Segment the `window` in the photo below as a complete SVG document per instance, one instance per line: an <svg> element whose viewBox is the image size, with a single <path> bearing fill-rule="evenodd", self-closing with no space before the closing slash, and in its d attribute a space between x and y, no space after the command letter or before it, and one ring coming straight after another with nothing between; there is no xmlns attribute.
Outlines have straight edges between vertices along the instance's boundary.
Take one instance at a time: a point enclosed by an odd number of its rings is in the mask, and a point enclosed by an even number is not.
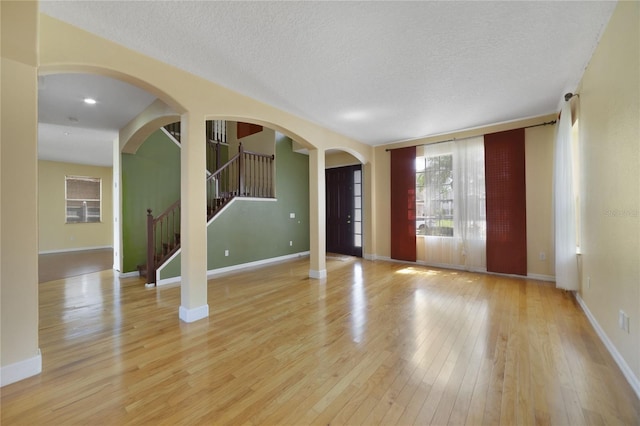
<svg viewBox="0 0 640 426"><path fill-rule="evenodd" d="M453 236L454 225L453 218L454 203L453 190L453 157L452 154L436 155L437 156L416 157L416 234L434 236Z"/></svg>
<svg viewBox="0 0 640 426"><path fill-rule="evenodd" d="M362 247L362 170L355 170L353 175L354 183L354 247Z"/></svg>
<svg viewBox="0 0 640 426"><path fill-rule="evenodd" d="M101 178L84 177L74 176L65 176L65 195L66 223L95 223L101 221Z"/></svg>

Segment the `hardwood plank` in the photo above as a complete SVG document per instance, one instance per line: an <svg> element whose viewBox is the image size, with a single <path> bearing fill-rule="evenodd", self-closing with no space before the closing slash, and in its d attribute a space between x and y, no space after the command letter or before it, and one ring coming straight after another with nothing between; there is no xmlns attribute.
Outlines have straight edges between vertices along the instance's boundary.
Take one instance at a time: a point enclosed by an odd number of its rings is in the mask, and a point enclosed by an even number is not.
<svg viewBox="0 0 640 426"><path fill-rule="evenodd" d="M179 285L148 289L138 278L119 279L109 270L40 284L40 346L43 356L43 374L2 388L0 419L3 425L22 424L393 424L637 424L640 417L640 402L570 294L531 280L446 270L406 264L341 257L327 259L327 280L309 280L307 258L218 277L208 283L209 318L188 325L176 318L181 295Z"/></svg>

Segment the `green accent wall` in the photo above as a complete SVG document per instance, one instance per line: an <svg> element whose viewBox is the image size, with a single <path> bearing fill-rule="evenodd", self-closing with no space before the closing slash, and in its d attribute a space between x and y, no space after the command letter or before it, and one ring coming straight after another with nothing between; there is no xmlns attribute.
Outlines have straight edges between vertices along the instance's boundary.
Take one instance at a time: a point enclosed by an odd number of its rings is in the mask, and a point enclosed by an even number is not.
<svg viewBox="0 0 640 426"><path fill-rule="evenodd" d="M218 215L208 227L208 270L279 257L309 250L309 181L308 156L292 152L292 140L276 132L276 200L247 200L237 199ZM160 280L180 276L180 254L161 270ZM229 250L229 257L224 256L225 250ZM295 213L295 218L290 218L290 213ZM293 245L288 245L291 240Z"/></svg>
<svg viewBox="0 0 640 426"><path fill-rule="evenodd" d="M151 208L155 217L180 198L180 149L161 129L151 134L135 154L122 154L122 223L123 235L122 244L123 272L136 271L137 265L146 263L146 209Z"/></svg>

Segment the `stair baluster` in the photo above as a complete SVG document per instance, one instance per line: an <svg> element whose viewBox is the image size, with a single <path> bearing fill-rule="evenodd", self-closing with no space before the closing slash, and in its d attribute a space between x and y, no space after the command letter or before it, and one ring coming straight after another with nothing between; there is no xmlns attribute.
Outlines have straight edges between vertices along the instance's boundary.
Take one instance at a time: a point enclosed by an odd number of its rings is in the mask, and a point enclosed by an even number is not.
<svg viewBox="0 0 640 426"><path fill-rule="evenodd" d="M246 151L240 142L237 154L207 177L206 187L207 191L207 220L211 220L217 213L235 197L247 197L270 198L274 197L274 162L275 156ZM180 247L180 199L156 218L153 217L151 209L147 209L147 254L146 275L148 284L156 284L156 269L174 254ZM207 124L207 143L212 146L208 154L212 154L215 149L216 166L220 160L220 143L215 141L218 138L226 140L226 132L224 122ZM175 137L180 135L180 123L174 123L166 128ZM142 276L145 265L140 265L139 269ZM209 135L215 136L210 143Z"/></svg>

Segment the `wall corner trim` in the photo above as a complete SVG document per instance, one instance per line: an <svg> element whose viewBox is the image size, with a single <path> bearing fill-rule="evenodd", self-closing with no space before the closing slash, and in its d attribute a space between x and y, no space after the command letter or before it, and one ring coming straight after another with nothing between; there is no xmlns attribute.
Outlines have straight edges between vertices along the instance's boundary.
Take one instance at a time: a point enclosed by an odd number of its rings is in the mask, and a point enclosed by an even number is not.
<svg viewBox="0 0 640 426"><path fill-rule="evenodd" d="M40 349L38 349L36 356L2 367L0 370L0 387L23 380L29 377L37 375L42 372L42 358Z"/></svg>
<svg viewBox="0 0 640 426"><path fill-rule="evenodd" d="M195 308L189 309L182 306L179 307L179 318L183 321L189 323L197 321L201 319L209 317L209 308L208 304L206 304Z"/></svg>
<svg viewBox="0 0 640 426"><path fill-rule="evenodd" d="M594 329L609 352L612 356L630 385L636 394L636 395L640 400L640 379L636 377L632 370L610 340L588 308L586 304L579 294L576 291L575 298L583 310Z"/></svg>

